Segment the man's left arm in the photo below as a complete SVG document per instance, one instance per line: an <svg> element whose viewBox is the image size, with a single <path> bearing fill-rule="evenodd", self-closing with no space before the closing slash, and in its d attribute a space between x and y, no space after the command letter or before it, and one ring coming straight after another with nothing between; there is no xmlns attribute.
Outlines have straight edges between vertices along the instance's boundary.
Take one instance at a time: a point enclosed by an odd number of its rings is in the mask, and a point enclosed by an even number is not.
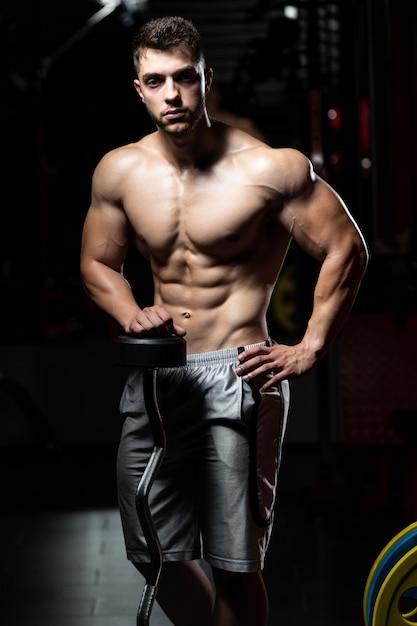
<svg viewBox="0 0 417 626"><path fill-rule="evenodd" d="M277 381L306 374L320 361L340 331L354 303L368 260L367 249L362 235L343 202L331 187L313 173L307 160L308 170L300 173L299 178L295 181L293 194L283 209L280 218L299 246L321 264L314 291L312 312L304 335L300 343L292 346L280 344L247 350L240 355L240 365L236 371L247 381L261 374L274 374L262 388L266 389Z"/></svg>

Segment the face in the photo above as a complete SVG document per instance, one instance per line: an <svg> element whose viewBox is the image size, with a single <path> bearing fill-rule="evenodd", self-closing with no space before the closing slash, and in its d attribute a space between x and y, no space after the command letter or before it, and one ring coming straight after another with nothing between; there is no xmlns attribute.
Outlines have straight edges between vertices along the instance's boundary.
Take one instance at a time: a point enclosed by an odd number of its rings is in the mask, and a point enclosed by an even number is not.
<svg viewBox="0 0 417 626"><path fill-rule="evenodd" d="M174 136L181 136L190 132L197 124L205 112L205 97L211 83L212 70L204 70L202 61L198 63L192 61L190 52L184 49L176 48L165 52L152 49L146 49L140 59L139 76L134 82L135 88L145 105L151 117L158 127L165 132Z"/></svg>

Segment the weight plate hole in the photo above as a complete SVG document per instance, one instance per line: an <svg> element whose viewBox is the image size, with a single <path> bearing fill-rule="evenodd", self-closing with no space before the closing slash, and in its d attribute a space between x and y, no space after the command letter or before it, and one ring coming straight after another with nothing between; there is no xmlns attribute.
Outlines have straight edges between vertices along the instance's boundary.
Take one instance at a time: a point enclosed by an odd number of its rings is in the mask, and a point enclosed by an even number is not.
<svg viewBox="0 0 417 626"><path fill-rule="evenodd" d="M399 599L398 604L398 608L401 615L409 624L417 624L417 587L412 587L403 592Z"/></svg>

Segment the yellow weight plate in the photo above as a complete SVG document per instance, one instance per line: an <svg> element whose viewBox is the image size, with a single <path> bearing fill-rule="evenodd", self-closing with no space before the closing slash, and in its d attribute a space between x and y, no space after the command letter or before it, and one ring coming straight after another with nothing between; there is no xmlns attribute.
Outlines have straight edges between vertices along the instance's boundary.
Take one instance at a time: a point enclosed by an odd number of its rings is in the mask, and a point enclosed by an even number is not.
<svg viewBox="0 0 417 626"><path fill-rule="evenodd" d="M369 574L365 588L363 600L363 610L365 626L371 626L375 603L382 584L392 568L405 554L417 544L417 522L410 525L398 533L384 548L380 553L375 561Z"/></svg>
<svg viewBox="0 0 417 626"><path fill-rule="evenodd" d="M377 597L372 617L372 626L415 626L417 623L417 617L416 613L417 605L417 547L414 547L402 557L390 571L382 584ZM416 605L412 609L405 613L401 613L401 608L400 601L403 595L410 590L412 592L416 590Z"/></svg>

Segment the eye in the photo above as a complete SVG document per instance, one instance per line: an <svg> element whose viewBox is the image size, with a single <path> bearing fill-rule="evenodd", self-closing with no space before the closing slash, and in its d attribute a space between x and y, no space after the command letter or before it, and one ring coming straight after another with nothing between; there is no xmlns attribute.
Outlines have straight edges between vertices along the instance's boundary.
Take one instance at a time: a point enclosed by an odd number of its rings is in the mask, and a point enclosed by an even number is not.
<svg viewBox="0 0 417 626"><path fill-rule="evenodd" d="M150 89L158 87L162 82L163 81L159 78L156 77L152 78L147 79L146 83L147 87L152 88Z"/></svg>
<svg viewBox="0 0 417 626"><path fill-rule="evenodd" d="M198 75L194 72L188 71L179 75L177 79L179 83L180 82L191 84L192 84L198 81Z"/></svg>

